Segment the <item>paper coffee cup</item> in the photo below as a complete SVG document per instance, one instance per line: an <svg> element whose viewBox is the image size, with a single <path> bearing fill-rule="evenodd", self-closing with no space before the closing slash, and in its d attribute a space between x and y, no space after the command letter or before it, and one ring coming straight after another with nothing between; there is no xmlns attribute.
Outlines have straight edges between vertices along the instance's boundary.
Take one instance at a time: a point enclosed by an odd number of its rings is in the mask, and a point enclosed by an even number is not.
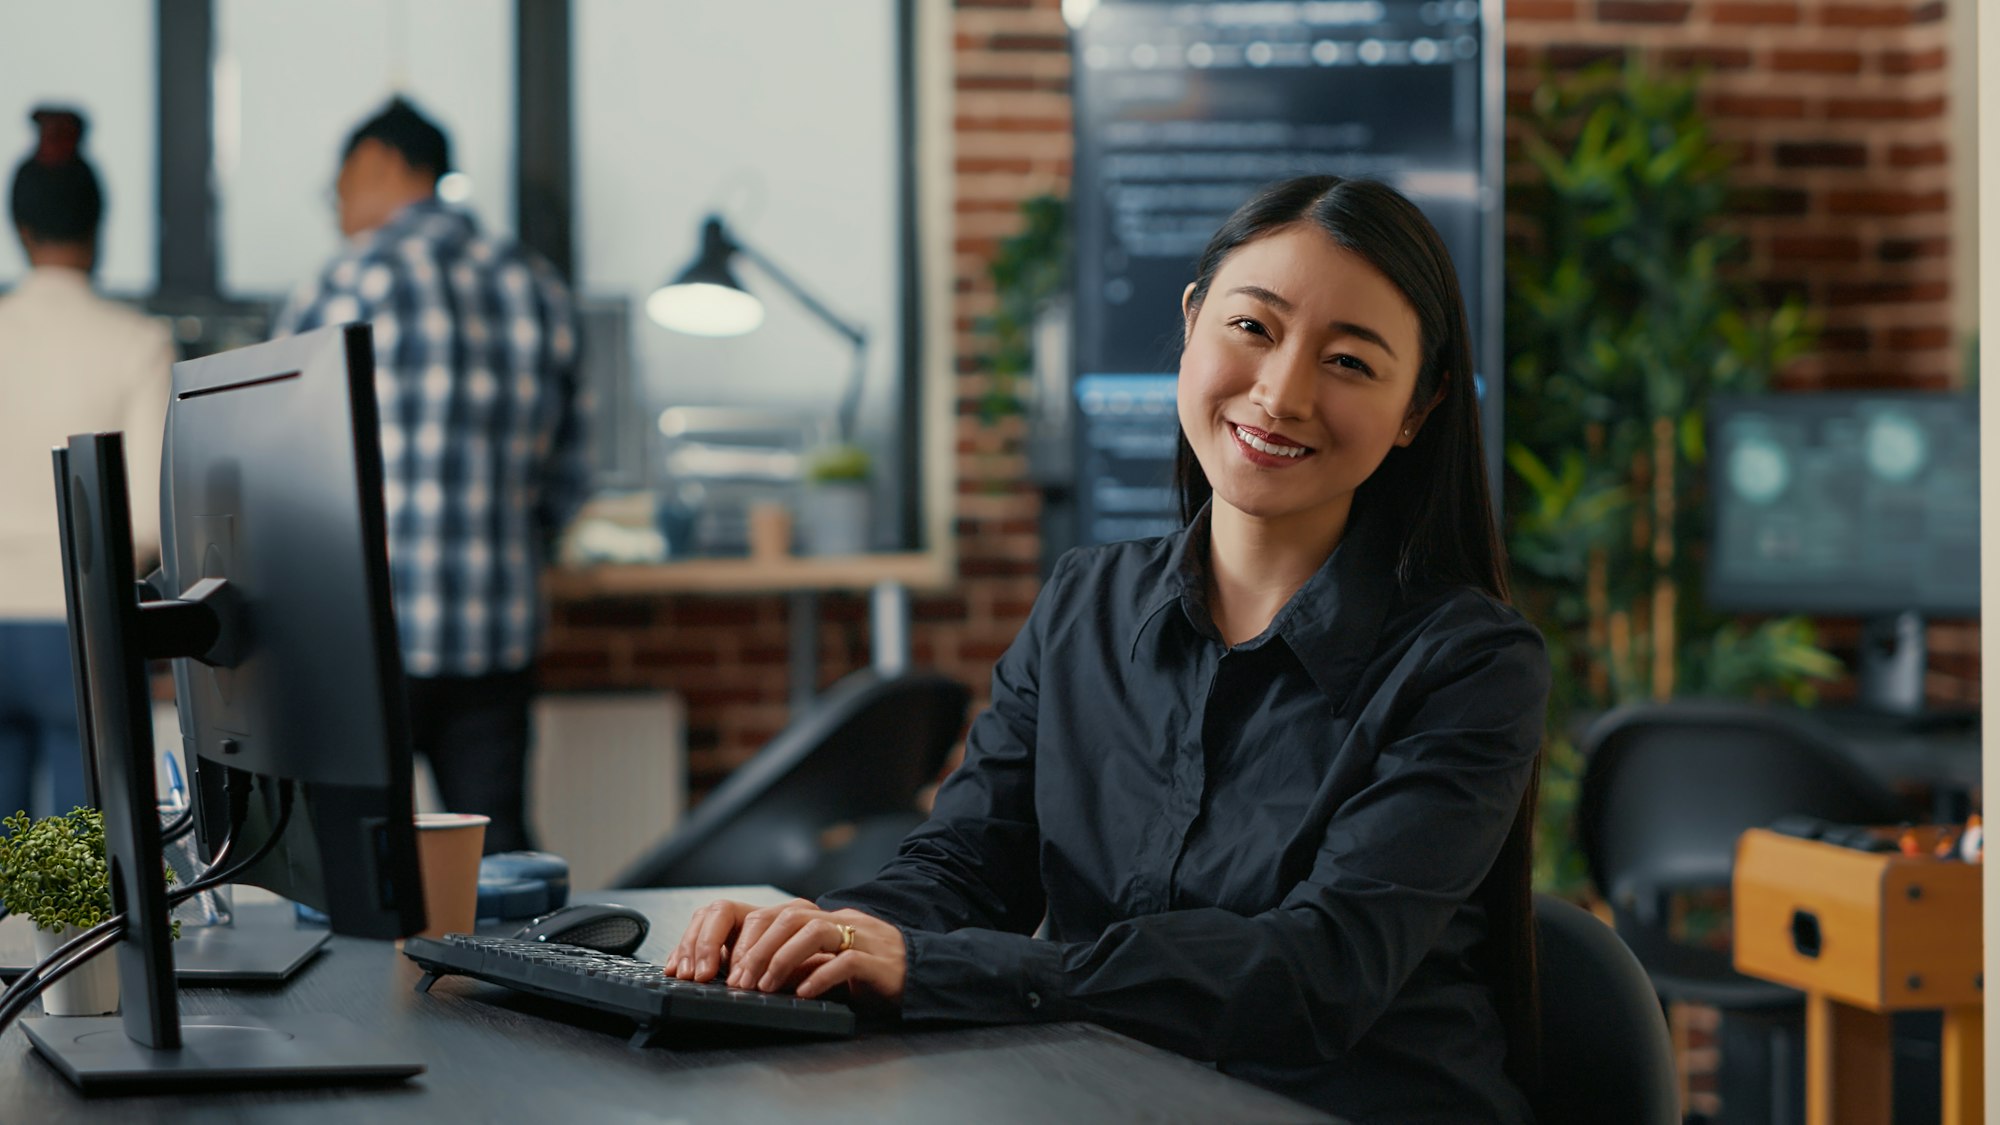
<svg viewBox="0 0 2000 1125"><path fill-rule="evenodd" d="M491 818L478 814L440 813L418 813L415 819L427 925L418 936L437 937L450 932L473 933L476 917L478 876L485 831Z"/></svg>

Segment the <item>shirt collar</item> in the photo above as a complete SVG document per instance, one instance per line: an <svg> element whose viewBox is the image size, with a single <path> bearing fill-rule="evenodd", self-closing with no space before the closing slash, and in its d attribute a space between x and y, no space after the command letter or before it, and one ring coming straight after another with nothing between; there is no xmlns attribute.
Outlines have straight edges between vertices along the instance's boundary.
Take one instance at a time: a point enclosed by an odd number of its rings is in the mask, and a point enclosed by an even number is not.
<svg viewBox="0 0 2000 1125"><path fill-rule="evenodd" d="M46 265L32 267L16 286L16 291L26 291L39 289L90 292L93 288L90 274L84 271L67 267Z"/></svg>
<svg viewBox="0 0 2000 1125"><path fill-rule="evenodd" d="M476 225L471 213L445 203L433 195L405 205L378 228L358 236L355 242L356 246L371 248L393 244L420 233L434 238L451 233L455 227L468 235L476 231Z"/></svg>
<svg viewBox="0 0 2000 1125"><path fill-rule="evenodd" d="M1291 649L1322 692L1337 703L1343 701L1374 650L1380 628L1397 591L1394 554L1386 532L1387 520L1364 520L1357 511L1339 545L1303 587L1280 610L1267 630L1243 647L1259 647L1278 637ZM1206 505L1188 526L1170 537L1167 564L1140 614L1128 656L1137 660L1143 638L1171 605L1180 607L1190 627L1220 644L1206 605L1210 510Z"/></svg>

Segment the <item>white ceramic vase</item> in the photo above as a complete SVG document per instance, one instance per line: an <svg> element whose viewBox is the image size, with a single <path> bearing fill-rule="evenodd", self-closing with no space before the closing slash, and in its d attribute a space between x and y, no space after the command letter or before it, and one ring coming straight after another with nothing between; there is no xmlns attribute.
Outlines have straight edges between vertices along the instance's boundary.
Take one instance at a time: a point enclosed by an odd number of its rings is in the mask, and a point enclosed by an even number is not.
<svg viewBox="0 0 2000 1125"><path fill-rule="evenodd" d="M103 950L46 988L41 995L44 1014L51 1016L97 1016L117 1013L120 1002L120 982L114 945ZM37 927L34 932L38 961L45 958L81 931L73 927L66 926L53 932Z"/></svg>
<svg viewBox="0 0 2000 1125"><path fill-rule="evenodd" d="M865 482L817 482L804 489L799 525L806 554L821 556L865 554L868 550L871 530L871 490Z"/></svg>

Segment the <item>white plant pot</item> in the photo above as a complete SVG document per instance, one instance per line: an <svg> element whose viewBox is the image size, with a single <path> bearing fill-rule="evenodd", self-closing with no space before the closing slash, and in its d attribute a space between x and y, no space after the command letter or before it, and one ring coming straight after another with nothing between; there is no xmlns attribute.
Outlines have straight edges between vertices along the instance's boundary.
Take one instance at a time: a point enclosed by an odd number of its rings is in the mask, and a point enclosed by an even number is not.
<svg viewBox="0 0 2000 1125"><path fill-rule="evenodd" d="M120 1003L120 982L114 945L101 951L46 988L41 995L44 1013L50 1016L98 1016L117 1013ZM37 927L34 932L38 961L44 959L81 931L73 927L66 926L53 932Z"/></svg>
<svg viewBox="0 0 2000 1125"><path fill-rule="evenodd" d="M815 483L804 490L800 526L803 549L809 555L859 555L868 551L872 528L871 491L866 483L836 483Z"/></svg>

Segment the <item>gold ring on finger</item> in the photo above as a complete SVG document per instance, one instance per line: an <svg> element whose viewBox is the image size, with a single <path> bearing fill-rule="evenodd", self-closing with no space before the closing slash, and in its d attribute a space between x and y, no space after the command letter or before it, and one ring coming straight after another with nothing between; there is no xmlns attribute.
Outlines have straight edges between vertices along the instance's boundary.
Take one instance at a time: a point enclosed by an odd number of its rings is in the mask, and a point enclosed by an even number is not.
<svg viewBox="0 0 2000 1125"><path fill-rule="evenodd" d="M853 948L856 932L854 925L835 923L836 927L840 933L841 937L837 952L846 952Z"/></svg>

